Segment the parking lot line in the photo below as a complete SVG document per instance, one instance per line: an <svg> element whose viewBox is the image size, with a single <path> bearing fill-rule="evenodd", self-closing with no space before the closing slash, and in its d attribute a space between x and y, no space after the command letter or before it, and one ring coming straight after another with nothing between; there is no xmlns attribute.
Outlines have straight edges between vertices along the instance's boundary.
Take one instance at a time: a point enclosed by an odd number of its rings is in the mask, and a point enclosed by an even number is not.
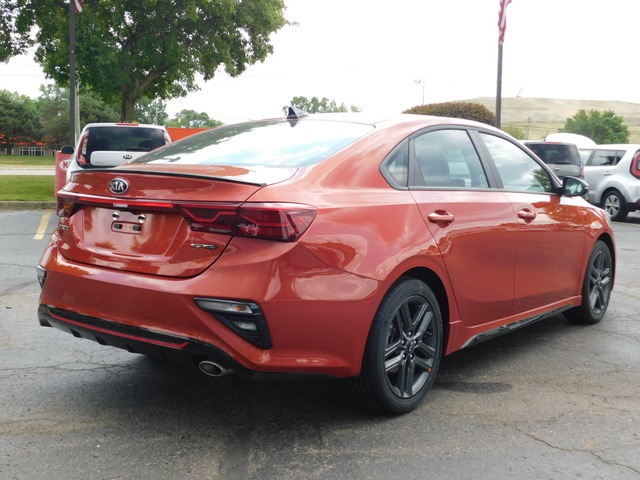
<svg viewBox="0 0 640 480"><path fill-rule="evenodd" d="M34 240L42 240L44 237L49 220L51 216L51 212L46 212L48 213L43 213L41 220L34 237Z"/></svg>

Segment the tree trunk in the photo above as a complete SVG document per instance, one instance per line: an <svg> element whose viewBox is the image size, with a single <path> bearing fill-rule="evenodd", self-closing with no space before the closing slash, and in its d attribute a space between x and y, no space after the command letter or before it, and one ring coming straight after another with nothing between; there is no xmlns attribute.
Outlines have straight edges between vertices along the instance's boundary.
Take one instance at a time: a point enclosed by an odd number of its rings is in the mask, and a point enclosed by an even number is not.
<svg viewBox="0 0 640 480"><path fill-rule="evenodd" d="M121 100L121 108L120 121L125 122L129 122L129 123L133 122L134 108L135 104L135 100L127 96L123 96Z"/></svg>

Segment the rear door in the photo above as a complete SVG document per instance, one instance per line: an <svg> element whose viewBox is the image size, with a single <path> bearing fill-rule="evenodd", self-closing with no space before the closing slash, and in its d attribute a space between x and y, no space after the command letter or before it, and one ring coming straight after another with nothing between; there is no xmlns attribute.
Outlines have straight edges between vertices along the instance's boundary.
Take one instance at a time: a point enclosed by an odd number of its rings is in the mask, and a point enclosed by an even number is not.
<svg viewBox="0 0 640 480"><path fill-rule="evenodd" d="M610 178L614 173L617 165L626 152L612 148L606 149L594 149L585 167L584 179L589 185L589 200L595 204L599 204L601 200L601 196L608 183Z"/></svg>
<svg viewBox="0 0 640 480"><path fill-rule="evenodd" d="M506 317L511 310L514 294L514 269L516 260L518 229L511 204L502 192L490 186L490 178L485 170L466 130L459 127L427 131L412 138L410 144L410 152L413 159L409 173L411 193L417 203L424 221L432 234L443 258L456 296L457 305L463 322L468 325L477 325Z"/></svg>

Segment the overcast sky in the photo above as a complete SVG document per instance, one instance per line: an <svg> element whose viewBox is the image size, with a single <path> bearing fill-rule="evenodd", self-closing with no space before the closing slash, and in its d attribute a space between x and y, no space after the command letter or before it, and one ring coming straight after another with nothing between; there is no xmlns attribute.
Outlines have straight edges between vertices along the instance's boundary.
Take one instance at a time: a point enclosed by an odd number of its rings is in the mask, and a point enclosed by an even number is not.
<svg viewBox="0 0 640 480"><path fill-rule="evenodd" d="M169 101L167 110L170 116L183 109L203 111L213 118L228 122L246 119L278 116L293 96L324 97L369 111L401 111L423 102L429 103L496 96L498 18L499 0L287 0L286 18L299 24L285 27L273 37L274 53L263 63L250 67L241 77L234 79L222 73L207 83L201 82L202 89L184 98ZM640 4L635 0L513 0L507 9L507 27L503 53L503 97L536 97L640 102L640 92L638 52L640 32ZM8 64L0 64L0 88L38 97L38 86L46 81L40 68L28 56L15 58Z"/></svg>

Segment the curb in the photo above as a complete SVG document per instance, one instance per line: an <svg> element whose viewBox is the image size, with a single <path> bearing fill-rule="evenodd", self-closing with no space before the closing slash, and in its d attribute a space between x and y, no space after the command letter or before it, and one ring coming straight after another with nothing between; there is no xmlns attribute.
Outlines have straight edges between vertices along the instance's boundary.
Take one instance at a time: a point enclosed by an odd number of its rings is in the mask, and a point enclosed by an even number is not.
<svg viewBox="0 0 640 480"><path fill-rule="evenodd" d="M14 210L14 211L37 210L51 210L55 211L57 207L57 203L52 201L0 201L0 211L9 211Z"/></svg>

